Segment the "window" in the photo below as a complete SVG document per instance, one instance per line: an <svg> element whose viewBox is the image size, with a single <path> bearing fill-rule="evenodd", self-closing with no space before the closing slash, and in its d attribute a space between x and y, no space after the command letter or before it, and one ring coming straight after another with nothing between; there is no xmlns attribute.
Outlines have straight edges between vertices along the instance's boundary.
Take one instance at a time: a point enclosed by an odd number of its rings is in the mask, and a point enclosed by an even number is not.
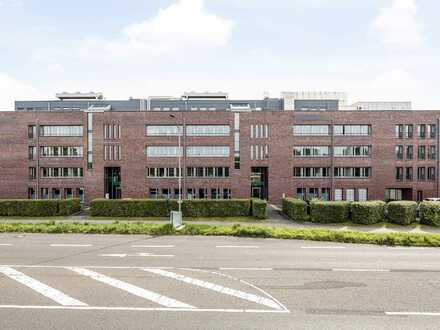
<svg viewBox="0 0 440 330"><path fill-rule="evenodd" d="M319 198L319 188L309 188L308 197L309 200L317 198Z"/></svg>
<svg viewBox="0 0 440 330"><path fill-rule="evenodd" d="M34 125L29 125L28 128L28 138L31 139L35 138L36 136L36 126Z"/></svg>
<svg viewBox="0 0 440 330"><path fill-rule="evenodd" d="M152 199L157 199L158 197L158 193L159 195L158 190L159 192L158 188L150 188L149 191L149 198Z"/></svg>
<svg viewBox="0 0 440 330"><path fill-rule="evenodd" d="M229 125L190 125L186 126L186 134L189 136L229 136L230 134L230 129Z"/></svg>
<svg viewBox="0 0 440 330"><path fill-rule="evenodd" d="M229 167L187 167L187 177L192 178L190 177L215 178L222 178L229 177Z"/></svg>
<svg viewBox="0 0 440 330"><path fill-rule="evenodd" d="M395 147L395 155L397 160L403 160L403 146L401 145Z"/></svg>
<svg viewBox="0 0 440 330"><path fill-rule="evenodd" d="M36 158L36 147L34 146L29 146L28 149L28 159L31 160L35 160Z"/></svg>
<svg viewBox="0 0 440 330"><path fill-rule="evenodd" d="M405 137L408 138L413 138L413 125L411 124L407 124L409 125L405 125Z"/></svg>
<svg viewBox="0 0 440 330"><path fill-rule="evenodd" d="M411 167L406 167L405 173L406 171L405 177L407 181L412 181L413 179L413 168Z"/></svg>
<svg viewBox="0 0 440 330"><path fill-rule="evenodd" d="M40 147L40 153L41 157L82 157L83 155L83 147L75 147L53 146L43 146L45 147Z"/></svg>
<svg viewBox="0 0 440 330"><path fill-rule="evenodd" d="M402 200L402 189L386 189L385 194L387 202L388 201L392 200L399 201L397 200Z"/></svg>
<svg viewBox="0 0 440 330"><path fill-rule="evenodd" d="M253 138L258 139L264 139L262 138L268 139L269 137L269 125L265 124L252 124L250 127L250 138L253 139Z"/></svg>
<svg viewBox="0 0 440 330"><path fill-rule="evenodd" d="M44 178L82 178L83 176L83 168L69 167L60 168L56 167L57 168L47 167L42 167L41 170L41 176Z"/></svg>
<svg viewBox="0 0 440 330"><path fill-rule="evenodd" d="M147 157L178 157L182 155L182 147L174 146L147 146L146 149L146 153Z"/></svg>
<svg viewBox="0 0 440 330"><path fill-rule="evenodd" d="M230 199L232 198L231 189L227 188L224 188L223 191L223 199Z"/></svg>
<svg viewBox="0 0 440 330"><path fill-rule="evenodd" d="M178 178L179 176L179 168L148 168L147 166L146 171L146 177L149 178Z"/></svg>
<svg viewBox="0 0 440 330"><path fill-rule="evenodd" d="M118 161L121 160L122 152L122 147L119 145L104 145L104 160L114 161Z"/></svg>
<svg viewBox="0 0 440 330"><path fill-rule="evenodd" d="M396 167L395 171L395 175L396 181L403 181L403 167Z"/></svg>
<svg viewBox="0 0 440 330"><path fill-rule="evenodd" d="M428 126L428 135L430 139L431 137L431 139L436 137L436 126L435 124L431 124L429 125Z"/></svg>
<svg viewBox="0 0 440 330"><path fill-rule="evenodd" d="M29 167L29 179L31 180L35 180L36 178L36 168L34 167Z"/></svg>
<svg viewBox="0 0 440 330"><path fill-rule="evenodd" d="M426 126L425 124L421 124L417 126L417 133L419 138L425 138L426 136Z"/></svg>
<svg viewBox="0 0 440 330"><path fill-rule="evenodd" d="M334 135L339 136L367 136L371 135L371 125L335 125L334 128Z"/></svg>
<svg viewBox="0 0 440 330"><path fill-rule="evenodd" d="M251 160L259 160L268 159L269 157L268 151L269 153L268 145L251 145L251 157L250 155Z"/></svg>
<svg viewBox="0 0 440 330"><path fill-rule="evenodd" d="M40 191L41 192L40 195L43 200L45 200L49 199L49 189L47 188L41 188Z"/></svg>
<svg viewBox="0 0 440 330"><path fill-rule="evenodd" d="M358 200L361 201L367 201L368 199L368 189L364 188L360 188L359 190L358 188Z"/></svg>
<svg viewBox="0 0 440 330"><path fill-rule="evenodd" d="M199 188L199 199L207 199L208 197L208 189L206 188Z"/></svg>
<svg viewBox="0 0 440 330"><path fill-rule="evenodd" d="M297 192L296 194L297 198L304 200L306 199L306 188L297 188Z"/></svg>
<svg viewBox="0 0 440 330"><path fill-rule="evenodd" d="M73 189L71 188L64 188L64 199L72 199L73 197Z"/></svg>
<svg viewBox="0 0 440 330"><path fill-rule="evenodd" d="M430 181L435 181L435 167L428 167L427 179Z"/></svg>
<svg viewBox="0 0 440 330"><path fill-rule="evenodd" d="M220 199L221 197L221 190L218 188L212 188L211 191L211 199Z"/></svg>
<svg viewBox="0 0 440 330"><path fill-rule="evenodd" d="M330 188L321 188L321 194L320 196L322 200L326 201L330 200Z"/></svg>
<svg viewBox="0 0 440 330"><path fill-rule="evenodd" d="M413 158L413 146L411 145L407 145L406 148L406 159L408 160L412 160Z"/></svg>
<svg viewBox="0 0 440 330"><path fill-rule="evenodd" d="M341 189L335 189L334 194L334 199L335 201L339 201L343 200L343 190Z"/></svg>
<svg viewBox="0 0 440 330"><path fill-rule="evenodd" d="M183 132L182 126L170 125L146 125L146 135L149 136L175 136L182 135L182 130Z"/></svg>
<svg viewBox="0 0 440 330"><path fill-rule="evenodd" d="M295 167L293 171L293 176L296 177L313 177L315 178L328 177L330 173L330 168L324 167Z"/></svg>
<svg viewBox="0 0 440 330"><path fill-rule="evenodd" d="M330 155L329 146L295 146L293 149L293 155L296 157L326 157Z"/></svg>
<svg viewBox="0 0 440 330"><path fill-rule="evenodd" d="M365 146L335 146L334 149L334 156L337 157L369 157L371 154L371 146L367 146L363 145Z"/></svg>
<svg viewBox="0 0 440 330"><path fill-rule="evenodd" d="M398 138L403 138L403 135L404 125L400 124L396 125L395 126L395 137Z"/></svg>
<svg viewBox="0 0 440 330"><path fill-rule="evenodd" d="M171 189L167 188L162 188L162 196L160 196L164 199L171 199L172 195L171 197Z"/></svg>
<svg viewBox="0 0 440 330"><path fill-rule="evenodd" d="M111 140L120 139L121 135L121 128L119 124L104 124L104 130L103 128L104 134L104 140Z"/></svg>
<svg viewBox="0 0 440 330"><path fill-rule="evenodd" d="M367 178L371 176L371 168L369 167L335 167L334 170L334 176L337 178Z"/></svg>
<svg viewBox="0 0 440 330"><path fill-rule="evenodd" d="M61 199L61 195L60 190L59 188L52 188L52 194L51 198L54 199Z"/></svg>
<svg viewBox="0 0 440 330"><path fill-rule="evenodd" d="M294 125L293 128L293 134L296 136L325 136L329 135L329 125Z"/></svg>
<svg viewBox="0 0 440 330"><path fill-rule="evenodd" d="M426 150L425 146L419 146L418 149L418 160L425 160L426 157L425 152L425 148Z"/></svg>
<svg viewBox="0 0 440 330"><path fill-rule="evenodd" d="M355 189L346 189L346 200L349 201L354 201L355 199Z"/></svg>
<svg viewBox="0 0 440 330"><path fill-rule="evenodd" d="M229 157L230 153L230 150L228 146L188 146L186 150L188 158L189 157Z"/></svg>
<svg viewBox="0 0 440 330"><path fill-rule="evenodd" d="M41 126L39 127L40 131L40 136L47 137L59 136L64 137L79 137L83 136L83 126L79 125L74 125L76 126Z"/></svg>
<svg viewBox="0 0 440 330"><path fill-rule="evenodd" d="M426 168L424 167L418 167L417 172L417 177L419 181L423 181L426 180Z"/></svg>
<svg viewBox="0 0 440 330"><path fill-rule="evenodd" d="M33 200L37 198L35 189L33 187L29 187L28 190L28 199L32 199Z"/></svg>
<svg viewBox="0 0 440 330"><path fill-rule="evenodd" d="M429 146L428 159L431 160L436 160L436 147L435 145L431 145Z"/></svg>

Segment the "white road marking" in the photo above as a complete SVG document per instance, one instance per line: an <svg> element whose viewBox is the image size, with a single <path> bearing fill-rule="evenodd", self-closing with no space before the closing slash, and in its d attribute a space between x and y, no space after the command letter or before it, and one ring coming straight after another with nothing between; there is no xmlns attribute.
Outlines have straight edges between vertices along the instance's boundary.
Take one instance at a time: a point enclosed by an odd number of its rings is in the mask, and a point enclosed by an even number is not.
<svg viewBox="0 0 440 330"><path fill-rule="evenodd" d="M215 308L211 309L207 308L155 308L133 307L113 307L91 306L55 306L21 305L0 305L0 309L37 309L60 310L90 310L113 311L153 311L176 312L209 312L232 313L291 313L287 310L276 310L272 309L268 310L258 309L223 309Z"/></svg>
<svg viewBox="0 0 440 330"><path fill-rule="evenodd" d="M301 246L301 249L345 249L345 247L341 246Z"/></svg>
<svg viewBox="0 0 440 330"><path fill-rule="evenodd" d="M333 268L332 271L339 272L390 272L390 270L388 269L359 269L341 268Z"/></svg>
<svg viewBox="0 0 440 330"><path fill-rule="evenodd" d="M220 267L219 270L241 270L258 271L271 271L274 269L272 268L255 268L249 267L251 268L241 267Z"/></svg>
<svg viewBox="0 0 440 330"><path fill-rule="evenodd" d="M96 272L94 272L85 268L73 267L66 267L69 269L81 275L89 277L95 280L106 284L125 291L137 296L151 301L167 307L174 308L196 308L190 305L159 294L146 289L141 288L126 282L121 281Z"/></svg>
<svg viewBox="0 0 440 330"><path fill-rule="evenodd" d="M12 246L12 244L8 243L0 243L0 246Z"/></svg>
<svg viewBox="0 0 440 330"><path fill-rule="evenodd" d="M133 245L130 247L135 248L172 248L175 246L173 245Z"/></svg>
<svg viewBox="0 0 440 330"><path fill-rule="evenodd" d="M64 306L86 306L88 305L67 295L55 289L16 270L12 268L8 267L0 267L0 273L2 273L8 277L30 288L52 300Z"/></svg>
<svg viewBox="0 0 440 330"><path fill-rule="evenodd" d="M160 255L149 253L137 253L135 254L101 254L98 256L105 257L116 257L120 258L131 257L164 257L168 258L175 257L175 255Z"/></svg>
<svg viewBox="0 0 440 330"><path fill-rule="evenodd" d="M164 270L159 269L143 268L144 271L159 275L177 280L182 282L200 287L214 291L220 293L240 298L241 299L249 301L276 309L282 309L282 307L278 304L272 300L267 298L248 293L209 282L196 279Z"/></svg>
<svg viewBox="0 0 440 330"><path fill-rule="evenodd" d="M236 245L238 246L230 245L218 245L220 246L216 246L216 248L260 248L257 246L242 246L240 245L241 246Z"/></svg>
<svg viewBox="0 0 440 330"><path fill-rule="evenodd" d="M107 257L118 257L122 258L127 256L127 254L101 254L98 256Z"/></svg>
<svg viewBox="0 0 440 330"><path fill-rule="evenodd" d="M440 316L440 312L385 312L386 315L393 316Z"/></svg>
<svg viewBox="0 0 440 330"><path fill-rule="evenodd" d="M51 247L88 247L92 246L92 244L50 244Z"/></svg>

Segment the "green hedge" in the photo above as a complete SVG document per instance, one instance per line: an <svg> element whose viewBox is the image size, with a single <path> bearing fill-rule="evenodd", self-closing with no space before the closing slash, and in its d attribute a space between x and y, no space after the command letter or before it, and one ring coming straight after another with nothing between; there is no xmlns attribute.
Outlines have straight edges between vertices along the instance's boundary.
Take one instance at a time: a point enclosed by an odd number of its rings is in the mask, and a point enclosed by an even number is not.
<svg viewBox="0 0 440 330"><path fill-rule="evenodd" d="M81 208L79 199L70 199L66 200L0 200L0 216L9 217L7 216L28 217L38 217L61 216L67 216L80 211Z"/></svg>
<svg viewBox="0 0 440 330"><path fill-rule="evenodd" d="M307 211L308 206L306 202L300 199L290 198L284 198L282 201L282 212L293 221L301 221L299 222L308 221L308 218L309 219Z"/></svg>
<svg viewBox="0 0 440 330"><path fill-rule="evenodd" d="M434 226L440 226L440 202L435 202L425 201L420 204L420 222L423 224Z"/></svg>
<svg viewBox="0 0 440 330"><path fill-rule="evenodd" d="M365 201L363 202L355 202L351 203L351 219L354 223L363 224L372 224L385 221L385 211L386 203L382 201Z"/></svg>
<svg viewBox="0 0 440 330"><path fill-rule="evenodd" d="M170 211L178 209L178 205L177 200L157 199L141 199L119 200L97 199L91 202L91 216L114 217L169 217ZM184 217L222 217L251 216L251 203L249 199L232 199L230 200L184 200L182 204L182 212Z"/></svg>
<svg viewBox="0 0 440 330"><path fill-rule="evenodd" d="M416 221L416 213L417 203L413 201L394 201L387 204L387 216L390 222L403 225L408 225Z"/></svg>
<svg viewBox="0 0 440 330"><path fill-rule="evenodd" d="M252 206L252 216L253 216L259 219L266 219L267 217L266 208L267 210L267 203L265 200L253 198L251 202Z"/></svg>
<svg viewBox="0 0 440 330"><path fill-rule="evenodd" d="M350 202L342 201L323 201L315 200L310 203L310 217L312 222L323 223L337 223L344 222L349 220L350 206Z"/></svg>

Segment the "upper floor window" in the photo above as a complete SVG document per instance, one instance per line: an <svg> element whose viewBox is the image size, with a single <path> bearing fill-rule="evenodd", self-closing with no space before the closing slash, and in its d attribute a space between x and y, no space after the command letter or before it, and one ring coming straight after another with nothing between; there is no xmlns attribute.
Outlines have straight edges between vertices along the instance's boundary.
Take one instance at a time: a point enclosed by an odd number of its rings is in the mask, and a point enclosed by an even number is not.
<svg viewBox="0 0 440 330"><path fill-rule="evenodd" d="M426 156L426 150L425 146L419 146L418 149L418 160L425 160Z"/></svg>
<svg viewBox="0 0 440 330"><path fill-rule="evenodd" d="M229 177L229 167L187 167L187 177L200 177L205 178L203 177L212 178L220 178Z"/></svg>
<svg viewBox="0 0 440 330"><path fill-rule="evenodd" d="M329 125L294 125L293 128L293 134L296 136L325 136L329 135Z"/></svg>
<svg viewBox="0 0 440 330"><path fill-rule="evenodd" d="M408 160L412 160L413 158L413 146L411 145L407 145L406 148L406 159Z"/></svg>
<svg viewBox="0 0 440 330"><path fill-rule="evenodd" d="M396 167L395 172L396 181L402 181L403 179L403 167Z"/></svg>
<svg viewBox="0 0 440 330"><path fill-rule="evenodd" d="M397 160L403 160L404 149L402 148L405 148L401 145L399 145L395 147L395 155Z"/></svg>
<svg viewBox="0 0 440 330"><path fill-rule="evenodd" d="M334 128L334 135L343 136L367 136L371 135L371 125L335 125Z"/></svg>
<svg viewBox="0 0 440 330"><path fill-rule="evenodd" d="M121 126L118 124L104 124L104 138L105 140L109 140L120 139L121 137Z"/></svg>
<svg viewBox="0 0 440 330"><path fill-rule="evenodd" d="M59 178L57 177L70 178L83 177L83 168L71 167L57 168L59 167L52 168L44 167L42 168L41 169L41 176L44 178Z"/></svg>
<svg viewBox="0 0 440 330"><path fill-rule="evenodd" d="M187 125L186 128L186 134L189 136L229 136L230 134L230 129L229 125Z"/></svg>
<svg viewBox="0 0 440 330"><path fill-rule="evenodd" d="M435 124L432 124L428 125L428 134L429 138L435 138L436 134L436 126Z"/></svg>
<svg viewBox="0 0 440 330"><path fill-rule="evenodd" d="M269 157L269 146L267 145L251 145L251 160L259 160L268 159Z"/></svg>
<svg viewBox="0 0 440 330"><path fill-rule="evenodd" d="M430 145L429 147L428 158L431 160L435 160L436 158L436 146L434 145Z"/></svg>
<svg viewBox="0 0 440 330"><path fill-rule="evenodd" d="M35 160L36 158L36 150L37 150L35 146L29 146L28 149L28 159L31 160Z"/></svg>
<svg viewBox="0 0 440 330"><path fill-rule="evenodd" d="M190 157L229 157L230 153L230 150L229 146L188 146L186 149L187 156Z"/></svg>
<svg viewBox="0 0 440 330"><path fill-rule="evenodd" d="M165 168L161 167L159 168L146 168L146 175L147 177L160 178L168 178L179 177L179 172L180 172L179 168Z"/></svg>
<svg viewBox="0 0 440 330"><path fill-rule="evenodd" d="M425 138L426 136L426 126L425 124L421 124L417 126L417 134L419 138Z"/></svg>
<svg viewBox="0 0 440 330"><path fill-rule="evenodd" d="M294 167L293 172L293 176L296 177L316 177L314 178L329 177L330 175L330 168L326 167Z"/></svg>
<svg viewBox="0 0 440 330"><path fill-rule="evenodd" d="M182 135L182 130L183 132L182 126L170 125L146 125L146 135L149 136L175 136Z"/></svg>
<svg viewBox="0 0 440 330"><path fill-rule="evenodd" d="M370 156L371 152L371 146L335 146L334 149L334 156L337 157L366 157Z"/></svg>
<svg viewBox="0 0 440 330"><path fill-rule="evenodd" d="M408 138L413 138L413 125L411 124L407 124L409 125L405 125L405 137Z"/></svg>
<svg viewBox="0 0 440 330"><path fill-rule="evenodd" d="M36 126L34 125L29 125L28 128L28 138L31 139L35 138L36 136Z"/></svg>
<svg viewBox="0 0 440 330"><path fill-rule="evenodd" d="M404 132L404 125L402 124L397 124L399 125L395 125L395 137L398 138L403 138Z"/></svg>
<svg viewBox="0 0 440 330"><path fill-rule="evenodd" d="M41 126L39 127L40 133L39 131L40 136L49 137L53 136L66 137L79 137L83 136L83 126L79 125L75 125L77 126Z"/></svg>
<svg viewBox="0 0 440 330"><path fill-rule="evenodd" d="M43 157L82 157L83 155L83 147L78 147L56 146L43 146L45 147L40 147L40 155Z"/></svg>
<svg viewBox="0 0 440 330"><path fill-rule="evenodd" d="M261 138L269 138L269 125L265 124L252 124L250 128L250 135L251 139L256 138L256 139Z"/></svg>
<svg viewBox="0 0 440 330"><path fill-rule="evenodd" d="M330 150L329 146L295 146L293 149L293 155L296 157L326 157L330 155Z"/></svg>
<svg viewBox="0 0 440 330"><path fill-rule="evenodd" d="M146 149L146 155L149 157L178 157L182 155L182 147L174 146L147 146Z"/></svg>
<svg viewBox="0 0 440 330"><path fill-rule="evenodd" d="M371 176L371 168L369 167L335 167L334 170L334 177L351 178L367 178Z"/></svg>

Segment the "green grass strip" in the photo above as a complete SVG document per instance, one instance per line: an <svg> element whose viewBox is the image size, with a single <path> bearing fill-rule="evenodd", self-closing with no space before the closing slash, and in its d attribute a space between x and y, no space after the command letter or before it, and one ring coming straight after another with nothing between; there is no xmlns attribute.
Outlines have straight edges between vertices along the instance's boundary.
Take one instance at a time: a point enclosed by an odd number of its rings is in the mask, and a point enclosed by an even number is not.
<svg viewBox="0 0 440 330"><path fill-rule="evenodd" d="M158 236L167 235L188 235L211 236L226 236L249 237L305 240L365 244L372 244L394 246L417 246L440 247L440 234L389 233L373 233L350 231L340 231L329 229L304 229L280 227L267 227L255 225L219 225L219 226L200 224L187 224L182 230L176 231L170 225L135 223L93 224L65 223L41 223L35 224L25 223L21 224L11 223L2 223L0 226L0 233L18 232L21 233L53 233L114 234L137 234Z"/></svg>

